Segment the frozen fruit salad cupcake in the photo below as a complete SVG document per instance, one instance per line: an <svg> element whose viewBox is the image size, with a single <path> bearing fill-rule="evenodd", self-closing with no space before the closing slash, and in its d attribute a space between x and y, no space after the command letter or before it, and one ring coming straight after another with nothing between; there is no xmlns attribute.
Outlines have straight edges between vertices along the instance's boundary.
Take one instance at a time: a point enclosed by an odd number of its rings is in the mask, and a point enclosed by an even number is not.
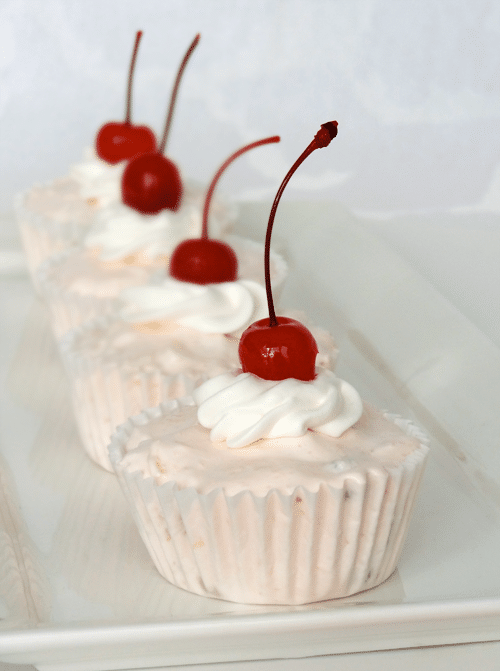
<svg viewBox="0 0 500 671"><path fill-rule="evenodd" d="M110 455L141 536L159 572L171 583L195 593L243 603L300 604L346 596L381 584L396 568L429 449L411 423L383 415L361 401L354 389L324 369L312 384L296 380L266 381L249 374L224 374L203 384L195 392L195 400L177 400L147 411L123 424L111 442Z"/></svg>
<svg viewBox="0 0 500 671"><path fill-rule="evenodd" d="M242 335L239 346L241 369L211 378L193 391L193 398L175 400L145 412L121 426L113 438L108 452L142 537L159 572L172 583L191 592L232 601L259 604L300 604L348 596L375 586L387 579L396 567L429 451L420 433L407 421L384 415L362 401L356 390L329 370L316 367L318 347L311 332L297 320L275 315L272 294L268 292L269 317L253 323ZM325 124L301 158L317 147L326 146L336 134L336 123ZM282 188L274 203L269 223L266 250L268 256L270 231ZM270 288L270 276L266 272L266 286Z"/></svg>
<svg viewBox="0 0 500 671"><path fill-rule="evenodd" d="M175 294L171 291L166 294L163 314L156 295L152 315L146 295L142 309L138 300L141 288L124 293L133 293L131 304L124 301L122 317L115 316L93 320L70 332L61 340L60 349L68 374L75 416L84 448L93 460L107 470L112 470L108 450L111 435L118 425L145 409L172 399L188 395L205 380L238 366L238 337L244 328L267 312L264 288L252 279L231 283L208 285L194 295L188 291ZM310 327L318 343L317 366L333 368L338 353L333 340L325 330L317 327Z"/></svg>

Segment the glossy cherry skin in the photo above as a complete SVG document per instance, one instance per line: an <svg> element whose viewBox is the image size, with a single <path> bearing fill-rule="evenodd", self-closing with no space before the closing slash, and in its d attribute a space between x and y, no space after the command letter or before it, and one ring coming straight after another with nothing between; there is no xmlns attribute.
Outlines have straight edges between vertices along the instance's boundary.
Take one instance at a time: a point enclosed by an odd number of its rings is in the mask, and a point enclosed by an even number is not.
<svg viewBox="0 0 500 671"><path fill-rule="evenodd" d="M138 126L125 122L109 122L102 126L98 132L95 143L97 155L103 160L111 164L115 164L121 161L130 159L140 154L157 150L155 134L146 126Z"/></svg>
<svg viewBox="0 0 500 671"><path fill-rule="evenodd" d="M122 199L125 204L143 214L156 214L164 209L177 211L181 204L183 188L179 172L174 163L164 156L155 151L133 158L127 165L122 176Z"/></svg>
<svg viewBox="0 0 500 671"><path fill-rule="evenodd" d="M270 318L265 318L253 323L243 333L240 339L239 354L243 372L248 372L266 380L283 380L289 378L293 378L304 381L312 381L315 377L315 366L318 349L315 339L307 328L299 322L290 318L277 316L277 326L270 326Z"/></svg>
<svg viewBox="0 0 500 671"><path fill-rule="evenodd" d="M169 267L169 272L171 276L181 281L205 285L214 283L231 282L237 280L238 265L237 256L231 247L225 243L211 238L196 238L185 240L179 244L171 255Z"/></svg>

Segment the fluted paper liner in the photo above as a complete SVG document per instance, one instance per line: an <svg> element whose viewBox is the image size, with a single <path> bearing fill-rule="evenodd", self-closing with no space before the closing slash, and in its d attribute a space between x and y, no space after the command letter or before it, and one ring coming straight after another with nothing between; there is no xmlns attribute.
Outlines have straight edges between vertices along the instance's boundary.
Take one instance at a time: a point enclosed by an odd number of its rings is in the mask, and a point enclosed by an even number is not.
<svg viewBox="0 0 500 671"><path fill-rule="evenodd" d="M67 371L69 380L74 414L82 443L90 458L108 471L114 471L109 459L108 448L111 436L117 427L129 417L139 414L146 408L158 405L163 402L190 394L198 383L205 378L202 374L188 368L184 372L170 374L159 369L138 366L124 367L121 361L103 360L99 357L73 348L73 343L81 334L100 326L105 330L106 324L111 322L111 318L100 318L87 323L67 334L61 341L61 355Z"/></svg>
<svg viewBox="0 0 500 671"><path fill-rule="evenodd" d="M105 297L98 295L83 295L73 291L68 291L60 281L58 268L75 254L79 253L79 248L73 247L53 255L40 264L35 273L36 283L43 298L46 302L50 311L52 328L55 336L58 340L71 330L80 326L86 322L117 311L119 307L117 297Z"/></svg>
<svg viewBox="0 0 500 671"><path fill-rule="evenodd" d="M127 442L135 426L146 425L149 419L171 411L180 406L193 403L192 399L178 399L158 408L148 410L120 427L113 437L109 450L111 460L130 506L141 536L159 572L171 583L194 593L242 603L295 605L348 596L373 587L387 579L396 568L425 464L428 448L424 442L397 467L386 469L372 467L363 471L346 472L339 488L321 482L316 493L299 486L289 495L274 489L262 498L247 490L230 497L220 488L201 495L193 488L179 489L174 481L158 486L153 478L123 469L121 460L127 451ZM423 440L422 435L414 425L395 416L386 415L409 435Z"/></svg>

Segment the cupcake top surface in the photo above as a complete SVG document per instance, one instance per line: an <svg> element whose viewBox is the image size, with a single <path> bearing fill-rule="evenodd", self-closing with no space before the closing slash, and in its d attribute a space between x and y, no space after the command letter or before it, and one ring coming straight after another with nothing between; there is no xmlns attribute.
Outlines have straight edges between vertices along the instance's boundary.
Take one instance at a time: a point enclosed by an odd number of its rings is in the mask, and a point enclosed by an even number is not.
<svg viewBox="0 0 500 671"><path fill-rule="evenodd" d="M151 279L151 287L159 287L168 276L168 257L160 257L153 259L144 253L132 254L117 261L102 261L96 250L78 247L53 257L47 261L40 275L42 286L58 288L84 296L115 297L127 288L145 285ZM232 246L238 256L239 266L239 278L263 284L263 245L235 235L222 238ZM287 274L287 265L280 255L272 254L271 271L275 289L279 290ZM132 302L137 298L139 304L145 301L149 289L146 285L137 296L134 292ZM140 313L130 321L142 321ZM158 289L152 288L153 293L157 293Z"/></svg>
<svg viewBox="0 0 500 671"><path fill-rule="evenodd" d="M119 367L122 373L126 375L135 372L158 371L166 375L184 373L188 374L196 373L202 379L219 374L238 365L238 339L221 334L211 334L200 337L200 333L190 328L185 328L173 322L166 324L152 323L136 328L118 319L106 318L86 324L68 335L61 345L66 356L72 357L96 367L107 366Z"/></svg>
<svg viewBox="0 0 500 671"><path fill-rule="evenodd" d="M30 212L51 220L55 221L59 224L65 224L69 222L73 224L90 225L96 209L94 201L81 198L79 185L73 178L68 177L57 179L47 184L34 186L27 193L23 202L24 208Z"/></svg>
<svg viewBox="0 0 500 671"><path fill-rule="evenodd" d="M172 320L158 320L146 322L130 323L119 318L115 315L96 319L88 322L67 334L60 345L66 355L86 362L85 366L119 365L124 370L147 370L154 368L167 372L173 369L176 373L188 368L205 372L204 378L217 375L225 371L237 369L239 365L238 350L239 338L223 333L218 334L202 333L191 327L182 325ZM327 331L319 327L308 325L318 344L317 366L333 369L338 352L333 339ZM287 311L283 313L306 322L306 316L297 311Z"/></svg>
<svg viewBox="0 0 500 671"><path fill-rule="evenodd" d="M41 286L49 290L54 289L59 291L68 292L81 296L96 296L100 298L114 298L123 290L131 286L145 283L155 269L136 262L135 257L130 257L127 263L123 262L114 266L103 265L90 251L74 248L50 258L40 269L39 273Z"/></svg>
<svg viewBox="0 0 500 671"><path fill-rule="evenodd" d="M365 404L360 418L337 438L308 429L303 436L262 439L238 449L231 449L224 440L215 442L210 439L210 431L197 421L198 408L194 402L171 404L166 413L159 414L148 422L135 424L126 442L126 452L119 461L117 468L139 473L146 477L152 477L158 485L173 483L180 489L193 487L202 495L221 487L229 497L247 490L258 496L264 496L274 488L284 494L290 494L299 486L316 493L323 484L341 488L346 479L364 477L366 473L375 470L379 472L397 468L416 453L424 457L427 450L417 438L411 437L379 412Z"/></svg>
<svg viewBox="0 0 500 671"><path fill-rule="evenodd" d="M30 210L59 223L77 223L88 226L92 224L94 216L99 209L121 199L121 177L126 162L113 165L109 164L97 157L93 149L89 148L84 150L83 160L72 166L68 176L57 179L47 184L32 187L26 196L24 204Z"/></svg>

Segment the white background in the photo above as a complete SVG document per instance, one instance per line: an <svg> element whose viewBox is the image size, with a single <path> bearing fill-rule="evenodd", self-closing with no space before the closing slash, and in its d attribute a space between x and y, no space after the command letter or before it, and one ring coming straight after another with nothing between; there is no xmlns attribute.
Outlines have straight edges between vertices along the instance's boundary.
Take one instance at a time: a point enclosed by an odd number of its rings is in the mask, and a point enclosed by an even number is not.
<svg viewBox="0 0 500 671"><path fill-rule="evenodd" d="M185 74L168 152L186 174L206 180L232 149L262 136L282 134L282 145L248 154L227 176L224 189L235 198L271 198L289 166L313 137L320 123L333 118L339 120L339 135L333 146L311 158L291 183L289 197L335 198L360 211L394 212L478 206L487 198L500 158L500 5L493 0L241 0L1 0L0 7L0 151L2 171L0 211L9 210L14 191L65 173L105 121L123 117L126 73L136 29L144 30L137 66L133 118L160 133L175 69L192 38L199 31L203 37Z"/></svg>

